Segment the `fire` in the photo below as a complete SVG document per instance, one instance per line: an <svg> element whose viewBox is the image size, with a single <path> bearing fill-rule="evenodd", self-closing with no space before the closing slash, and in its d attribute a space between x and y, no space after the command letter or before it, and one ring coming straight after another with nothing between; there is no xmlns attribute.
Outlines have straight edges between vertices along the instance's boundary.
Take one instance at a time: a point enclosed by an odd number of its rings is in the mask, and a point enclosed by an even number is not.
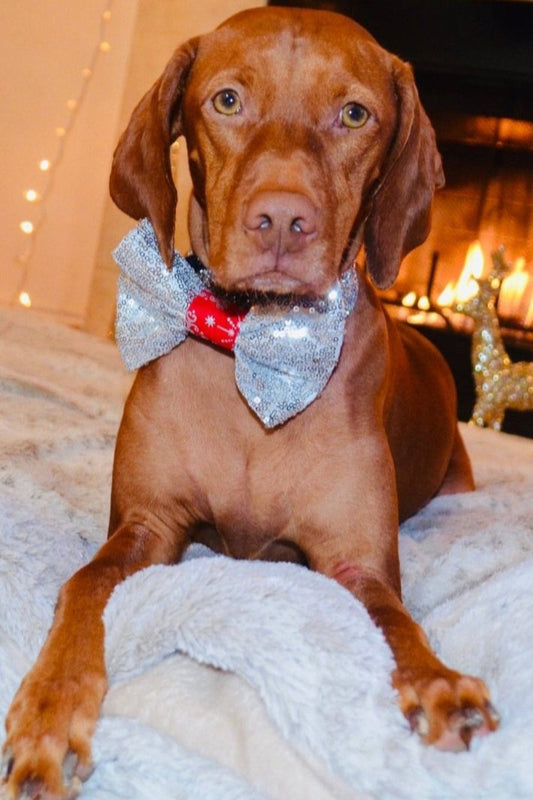
<svg viewBox="0 0 533 800"><path fill-rule="evenodd" d="M411 308L415 306L417 298L416 292L412 291L406 294L403 298L401 302L404 307Z"/></svg>
<svg viewBox="0 0 533 800"><path fill-rule="evenodd" d="M533 299L531 296L531 280L527 271L525 271L525 258L518 258L515 263L513 270L502 282L498 303L498 312L501 317L520 322L523 317L527 328L533 319Z"/></svg>
<svg viewBox="0 0 533 800"><path fill-rule="evenodd" d="M527 270L525 258L518 258L515 262L512 270L502 282L497 306L498 314L501 318L527 328L533 328L533 277ZM453 312L455 304L464 303L478 293L478 280L483 277L485 270L484 256L480 242L476 239L468 248L463 268L457 281L450 281L437 299L437 304L445 318L454 325L464 326ZM432 305L427 295L420 296L414 291L410 291L401 300L405 315L412 311L416 316L407 316L408 321L427 321L429 316L440 316L431 311Z"/></svg>
<svg viewBox="0 0 533 800"><path fill-rule="evenodd" d="M483 275L484 263L483 252L480 243L476 240L469 246L466 257L463 269L457 283L449 282L437 300L438 305L442 307L449 307L455 302L465 302L476 294L478 287L476 281Z"/></svg>

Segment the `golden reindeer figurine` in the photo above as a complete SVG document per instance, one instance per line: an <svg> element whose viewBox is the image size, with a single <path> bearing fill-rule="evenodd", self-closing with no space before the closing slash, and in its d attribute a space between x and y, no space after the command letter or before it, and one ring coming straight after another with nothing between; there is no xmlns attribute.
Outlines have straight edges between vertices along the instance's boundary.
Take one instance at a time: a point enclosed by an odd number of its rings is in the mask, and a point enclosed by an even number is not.
<svg viewBox="0 0 533 800"><path fill-rule="evenodd" d="M489 426L500 431L506 409L525 410L533 410L533 362L512 362L506 351L502 338L496 311L496 300L502 282L510 270L503 257L503 250L499 250L492 254L493 269L487 278L477 280L478 292L468 300L456 302L453 309L469 316L474 320L471 355L476 392L476 401L471 421L480 426Z"/></svg>

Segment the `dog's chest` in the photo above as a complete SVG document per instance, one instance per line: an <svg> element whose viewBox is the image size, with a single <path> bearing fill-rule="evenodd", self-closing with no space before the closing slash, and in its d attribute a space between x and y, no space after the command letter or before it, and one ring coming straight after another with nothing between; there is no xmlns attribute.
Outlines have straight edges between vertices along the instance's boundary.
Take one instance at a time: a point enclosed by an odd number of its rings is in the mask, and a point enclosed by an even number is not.
<svg viewBox="0 0 533 800"><path fill-rule="evenodd" d="M326 391L301 414L278 428L266 430L243 400L236 387L233 358L195 340L182 345L153 367L157 385L145 393L144 400L153 409L156 402L158 423L165 420L158 432L165 431L163 447L170 456L169 463L177 502L185 502L194 520L191 536L214 549L237 557L302 561L301 553L290 542L301 541L303 532L312 529L319 514L324 494L330 494L339 481L327 481L327 473L333 468L336 473L346 473L346 463L336 464L344 448L338 448L339 441L346 438L345 402L336 402L337 391L332 390L339 377L335 375Z"/></svg>
<svg viewBox="0 0 533 800"><path fill-rule="evenodd" d="M241 445L228 449L223 445L209 457L203 471L202 490L208 504L209 525L198 527L203 532L198 538L216 549L238 558L287 559L291 554L282 554L286 548L283 542L293 535L299 494L298 477L279 460L269 447L259 448L251 452ZM209 542L205 537L209 529Z"/></svg>

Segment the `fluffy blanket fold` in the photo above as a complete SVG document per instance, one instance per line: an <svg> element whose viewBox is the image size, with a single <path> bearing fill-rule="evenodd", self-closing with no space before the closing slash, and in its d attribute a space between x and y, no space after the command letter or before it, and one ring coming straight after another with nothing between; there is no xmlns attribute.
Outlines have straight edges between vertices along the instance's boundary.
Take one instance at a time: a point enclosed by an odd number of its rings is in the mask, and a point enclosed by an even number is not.
<svg viewBox="0 0 533 800"><path fill-rule="evenodd" d="M422 747L398 710L390 683L392 661L387 645L362 606L334 582L294 565L241 562L216 556L202 548L191 548L183 565L147 569L118 586L105 611L106 657L111 684L94 740L95 771L83 789L86 800L319 800L508 799L533 798L531 735L533 720L533 513L533 442L464 426L479 489L475 493L439 498L402 526L401 547L405 603L425 629L440 656L453 667L486 678L503 721L497 734L475 741L470 752L456 755ZM49 627L59 586L92 555L105 537L113 444L128 383L113 345L20 312L0 311L0 401L0 714L4 717L16 687L35 658Z"/></svg>

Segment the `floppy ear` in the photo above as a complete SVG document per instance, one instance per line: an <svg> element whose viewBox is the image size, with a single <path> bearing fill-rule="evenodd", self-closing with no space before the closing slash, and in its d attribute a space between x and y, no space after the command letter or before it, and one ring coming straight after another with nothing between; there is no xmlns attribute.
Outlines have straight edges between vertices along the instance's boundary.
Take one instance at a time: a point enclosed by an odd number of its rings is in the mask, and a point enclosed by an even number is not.
<svg viewBox="0 0 533 800"><path fill-rule="evenodd" d="M435 188L444 185L444 178L440 156L436 148L434 132L419 100L411 68L394 56L393 70L398 101L398 124L395 138L385 163L380 182L373 198L364 233L367 267L375 285L380 288L386 288L392 284L397 276L402 258L426 239L429 232L432 200Z"/></svg>
<svg viewBox="0 0 533 800"><path fill-rule="evenodd" d="M177 194L172 177L170 159L170 146L181 133L180 107L189 72L195 58L199 39L195 37L176 50L161 76L142 99L135 109L114 153L110 181L110 192L113 200L120 209L135 219L148 217L154 228L163 260L170 266L172 260Z"/></svg>

